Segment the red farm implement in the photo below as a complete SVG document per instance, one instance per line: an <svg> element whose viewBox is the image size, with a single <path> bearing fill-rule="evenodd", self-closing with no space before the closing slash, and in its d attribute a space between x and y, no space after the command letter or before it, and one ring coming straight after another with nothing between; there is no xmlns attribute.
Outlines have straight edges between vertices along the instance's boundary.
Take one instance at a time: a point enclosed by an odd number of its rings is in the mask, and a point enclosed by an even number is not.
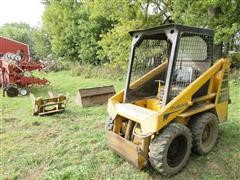
<svg viewBox="0 0 240 180"><path fill-rule="evenodd" d="M46 67L41 63L32 61L30 57L29 46L26 44L6 38L0 36L0 85L3 89L5 93L6 90L8 96L12 97L19 95L24 95L28 94L28 87L34 85L46 85L50 83L47 79L42 79L32 76L31 72L35 70L39 71Z"/></svg>

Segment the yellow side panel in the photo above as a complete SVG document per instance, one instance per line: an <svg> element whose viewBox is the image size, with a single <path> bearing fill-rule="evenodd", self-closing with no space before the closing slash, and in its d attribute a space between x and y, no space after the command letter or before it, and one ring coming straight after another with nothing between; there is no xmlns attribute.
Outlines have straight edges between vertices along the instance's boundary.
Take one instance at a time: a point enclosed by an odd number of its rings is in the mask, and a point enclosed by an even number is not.
<svg viewBox="0 0 240 180"><path fill-rule="evenodd" d="M152 98L154 99L147 99L146 102L146 108L152 110L156 111L160 111L161 107L160 102L157 98Z"/></svg>
<svg viewBox="0 0 240 180"><path fill-rule="evenodd" d="M228 106L228 102L223 102L221 103L215 105L215 106L220 123L221 122L226 121L227 119Z"/></svg>
<svg viewBox="0 0 240 180"><path fill-rule="evenodd" d="M146 100L138 100L134 102L134 104L141 107L145 107L146 105Z"/></svg>
<svg viewBox="0 0 240 180"><path fill-rule="evenodd" d="M215 79L215 87L217 87L217 94L215 104L217 114L220 122L226 121L227 119L228 108L229 90L229 83L228 85L230 67L229 61L226 61L223 66L223 69L217 73L217 75Z"/></svg>

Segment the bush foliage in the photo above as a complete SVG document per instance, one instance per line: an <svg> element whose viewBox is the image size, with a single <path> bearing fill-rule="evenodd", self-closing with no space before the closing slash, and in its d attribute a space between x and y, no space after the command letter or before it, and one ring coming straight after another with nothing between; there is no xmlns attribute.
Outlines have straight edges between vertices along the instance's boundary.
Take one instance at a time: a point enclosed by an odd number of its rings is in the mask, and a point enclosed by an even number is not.
<svg viewBox="0 0 240 180"><path fill-rule="evenodd" d="M240 69L240 52L238 53L233 53L229 55L229 57L231 61L231 67L233 68Z"/></svg>

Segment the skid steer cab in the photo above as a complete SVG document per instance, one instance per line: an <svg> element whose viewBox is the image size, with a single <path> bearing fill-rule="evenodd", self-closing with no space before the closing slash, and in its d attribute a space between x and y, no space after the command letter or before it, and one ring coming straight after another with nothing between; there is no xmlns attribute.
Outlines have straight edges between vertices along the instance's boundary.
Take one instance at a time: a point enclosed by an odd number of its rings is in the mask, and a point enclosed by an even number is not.
<svg viewBox="0 0 240 180"><path fill-rule="evenodd" d="M226 59L220 59L213 64L213 42L214 34L212 30L186 26L175 24L170 24L144 30L131 31L130 34L133 37L127 77L125 89L121 91L109 99L108 106L108 112L110 117L107 123L107 136L108 146L119 155L137 167L141 169L149 162L158 171L163 175L168 176L174 175L183 169L187 162L192 151L201 155L206 154L212 150L216 142L218 134L218 124L227 120L228 96L228 87L229 61Z"/></svg>

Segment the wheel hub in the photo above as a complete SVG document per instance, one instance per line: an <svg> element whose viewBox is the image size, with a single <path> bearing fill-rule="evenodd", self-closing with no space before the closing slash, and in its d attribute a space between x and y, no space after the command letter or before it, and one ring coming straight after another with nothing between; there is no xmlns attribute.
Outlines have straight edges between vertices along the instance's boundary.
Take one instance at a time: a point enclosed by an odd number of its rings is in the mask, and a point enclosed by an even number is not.
<svg viewBox="0 0 240 180"><path fill-rule="evenodd" d="M184 157L187 150L187 139L182 135L180 135L176 137L175 138L170 145L168 150L167 159L168 165L171 167L175 167L179 165L182 161Z"/></svg>
<svg viewBox="0 0 240 180"><path fill-rule="evenodd" d="M211 123L208 123L205 127L203 131L202 138L202 143L203 147L208 147L209 145L210 143L211 145L212 137L213 139L212 134L213 128Z"/></svg>
<svg viewBox="0 0 240 180"><path fill-rule="evenodd" d="M23 96L27 95L28 91L25 89L20 89L20 92L19 93Z"/></svg>

